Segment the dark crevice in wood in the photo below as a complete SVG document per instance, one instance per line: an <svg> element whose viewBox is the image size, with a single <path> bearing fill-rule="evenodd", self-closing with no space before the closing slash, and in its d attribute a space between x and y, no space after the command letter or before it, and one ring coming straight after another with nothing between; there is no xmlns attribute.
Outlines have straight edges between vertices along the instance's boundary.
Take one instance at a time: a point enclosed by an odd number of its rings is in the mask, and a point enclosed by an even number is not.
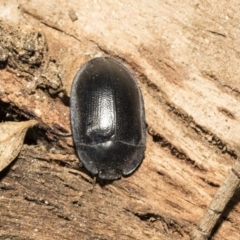
<svg viewBox="0 0 240 240"><path fill-rule="evenodd" d="M166 225L166 229L164 229L164 234L166 234L174 236L177 234L177 237L185 237L188 232L187 227L183 224L173 219L159 215L160 214L150 213L132 213L137 217L141 220L141 221L153 224L159 221ZM155 227L156 229L158 228L156 227Z"/></svg>
<svg viewBox="0 0 240 240"><path fill-rule="evenodd" d="M228 109L221 107L218 108L219 112L220 112L229 118L235 120L233 119L237 119L236 118L233 113L228 110Z"/></svg>
<svg viewBox="0 0 240 240"><path fill-rule="evenodd" d="M58 214L57 216L62 219L66 220L67 221L72 221L72 219L67 216L65 216L61 214L62 215Z"/></svg>
<svg viewBox="0 0 240 240"><path fill-rule="evenodd" d="M47 125L43 123L41 119L37 117L34 113L28 110L27 108L21 109L11 103L7 103L3 102L0 99L0 122L12 121L17 122L31 120L33 119L38 121L39 122L37 126L28 130L28 135L27 133L24 144L25 143L29 145L36 145L38 140L42 142L57 142L62 138L71 136L71 133L67 132L68 131L57 124L53 124L53 128L51 128Z"/></svg>
<svg viewBox="0 0 240 240"><path fill-rule="evenodd" d="M35 119L33 114L29 114L31 113L29 112L20 111L17 107L10 103L8 103L2 102L0 99L0 122L13 121L24 121L32 119Z"/></svg>
<svg viewBox="0 0 240 240"><path fill-rule="evenodd" d="M24 198L26 201L33 202L36 204L40 205L44 205L56 208L60 208L56 205L54 204L52 204L48 201L44 199L40 199L28 196L24 196Z"/></svg>
<svg viewBox="0 0 240 240"><path fill-rule="evenodd" d="M205 29L202 30L204 30L215 35L220 36L226 38L227 36L225 34L214 31Z"/></svg>
<svg viewBox="0 0 240 240"><path fill-rule="evenodd" d="M165 200L166 203L173 208L180 210L183 210L183 208L179 205L169 200Z"/></svg>
<svg viewBox="0 0 240 240"><path fill-rule="evenodd" d="M233 95L239 98L240 96L240 90L237 88L229 85L224 82L224 80L223 80L218 77L213 73L209 72L202 72L203 76L204 76L213 81L218 83L222 87L228 90L231 94L232 95Z"/></svg>
<svg viewBox="0 0 240 240"><path fill-rule="evenodd" d="M234 150L230 149L226 143L222 140L215 134L210 131L206 128L196 123L193 119L193 118L184 113L179 109L169 103L166 104L169 106L170 112L174 113L177 117L188 123L188 126L192 128L197 134L202 136L207 142L213 146L217 147L223 154L226 153L235 159L237 159L237 155Z"/></svg>
<svg viewBox="0 0 240 240"><path fill-rule="evenodd" d="M195 168L197 168L201 171L206 171L206 169L202 166L196 163L196 161L190 158L189 157L188 155L181 150L179 149L175 146L169 141L164 137L158 133L154 130L150 128L149 127L148 132L152 137L153 141L157 143L163 148L167 148L173 156L180 160L184 160L185 162L189 164Z"/></svg>
<svg viewBox="0 0 240 240"><path fill-rule="evenodd" d="M215 134L205 128L204 127L197 124L193 125L195 126L191 126L195 131L203 136L205 140L213 146L217 147L223 154L226 153L230 156L235 159L238 157L235 151L229 148L228 145Z"/></svg>
<svg viewBox="0 0 240 240"><path fill-rule="evenodd" d="M134 213L134 215L138 217L141 221L148 221L153 222L157 220L164 220L164 218L160 215L152 213L144 213L142 214L138 213Z"/></svg>
<svg viewBox="0 0 240 240"><path fill-rule="evenodd" d="M81 179L90 184L93 184L94 182L94 180L89 177L90 178L88 178L84 176L83 175L79 170L78 172L69 170L68 172L71 174L73 174L75 176L80 176L81 178ZM86 170L85 169L81 169L81 171L83 171L87 174Z"/></svg>
<svg viewBox="0 0 240 240"><path fill-rule="evenodd" d="M32 156L31 153L29 155L22 153L21 154L19 157L19 159L23 159L30 158L30 159L34 158L38 160L39 161L47 162L50 163L54 163L61 167L72 169L72 165L67 162L66 162L63 160L55 159L47 158L39 156L34 156L34 153Z"/></svg>
<svg viewBox="0 0 240 240"><path fill-rule="evenodd" d="M206 183L210 186L215 188L219 188L221 186L217 183L215 183L202 177L200 177L201 180Z"/></svg>
<svg viewBox="0 0 240 240"><path fill-rule="evenodd" d="M97 42L93 40L90 40L90 42L91 42L97 46L99 50L103 52L103 53L107 55L111 55L110 51L106 50L104 47L100 46L101 45Z"/></svg>
<svg viewBox="0 0 240 240"><path fill-rule="evenodd" d="M235 175L236 176L240 179L240 173L238 173L233 167L231 170Z"/></svg>
<svg viewBox="0 0 240 240"><path fill-rule="evenodd" d="M78 41L79 42L83 42L80 39L73 35L68 33L60 28L55 24L52 21L52 24L49 20L48 23L39 15L35 13L31 12L22 6L21 5L21 9L24 14L26 14L34 19L35 19L40 22L44 25L54 30L67 35L68 36Z"/></svg>
<svg viewBox="0 0 240 240"><path fill-rule="evenodd" d="M0 190L7 191L12 190L16 190L16 189L10 186L5 185L1 185L3 186L0 186Z"/></svg>

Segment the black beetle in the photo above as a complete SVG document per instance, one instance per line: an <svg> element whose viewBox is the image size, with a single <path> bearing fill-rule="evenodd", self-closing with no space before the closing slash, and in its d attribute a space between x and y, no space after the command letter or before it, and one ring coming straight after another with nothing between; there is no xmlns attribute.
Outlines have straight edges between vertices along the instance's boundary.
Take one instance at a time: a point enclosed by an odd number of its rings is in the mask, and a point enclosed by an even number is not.
<svg viewBox="0 0 240 240"><path fill-rule="evenodd" d="M146 130L144 104L141 92L136 80L129 70L119 62L108 57L99 57L91 60L81 67L74 78L71 91L70 104L72 132L78 156L88 171L102 179L114 180L130 174L139 166L143 159L146 146Z"/></svg>

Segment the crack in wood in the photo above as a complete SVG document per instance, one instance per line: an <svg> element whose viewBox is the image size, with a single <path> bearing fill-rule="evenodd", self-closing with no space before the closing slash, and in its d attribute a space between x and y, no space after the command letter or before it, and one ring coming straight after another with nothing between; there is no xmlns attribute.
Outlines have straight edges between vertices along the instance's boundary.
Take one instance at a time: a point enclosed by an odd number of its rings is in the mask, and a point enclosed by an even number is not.
<svg viewBox="0 0 240 240"><path fill-rule="evenodd" d="M53 204L48 201L44 199L40 199L38 198L32 197L25 195L24 198L26 201L33 202L39 205L45 205L50 206L56 208L58 208L58 206Z"/></svg>
<svg viewBox="0 0 240 240"><path fill-rule="evenodd" d="M169 141L164 137L158 133L153 129L150 127L149 129L148 127L148 132L152 137L153 141L157 143L163 148L167 148L173 156L177 158L178 159L183 160L187 163L201 171L205 172L206 171L207 171L204 167L199 164L197 164L195 160L191 159L187 154L179 149L175 146Z"/></svg>
<svg viewBox="0 0 240 240"><path fill-rule="evenodd" d="M0 189L4 191L15 190L16 190L14 187L5 185L2 185L1 187L0 185Z"/></svg>
<svg viewBox="0 0 240 240"><path fill-rule="evenodd" d="M178 235L178 237L183 237L187 234L189 233L189 232L186 226L179 222L171 218L163 216L162 215L149 212L147 213L143 213L131 212L142 221L145 222L152 223L152 224L158 221L162 222L166 227L165 230L163 227L165 233L176 236L176 232ZM155 228L159 230L161 230L156 227Z"/></svg>
<svg viewBox="0 0 240 240"><path fill-rule="evenodd" d="M201 177L199 177L202 181L208 184L208 185L212 187L218 188L221 186L217 183L215 183L205 178Z"/></svg>
<svg viewBox="0 0 240 240"><path fill-rule="evenodd" d="M202 136L208 143L218 148L223 153L227 153L227 154L235 159L237 159L237 155L234 150L230 149L227 144L222 141L218 136L206 128L196 123L191 116L188 115L181 110L176 108L176 107L169 103L166 103L166 104L169 108L169 112L171 112L175 114L178 118L187 123L187 125L191 127L197 134Z"/></svg>
<svg viewBox="0 0 240 240"><path fill-rule="evenodd" d="M94 180L89 177L84 176L80 171L73 171L69 170L68 172L71 174L73 174L75 176L80 176L82 180L83 180L87 183L91 184L91 186L94 182Z"/></svg>
<svg viewBox="0 0 240 240"><path fill-rule="evenodd" d="M38 15L35 13L29 11L25 8L21 6L21 9L24 14L26 14L40 22L44 25L48 27L61 33L65 33L64 34L73 38L76 40L81 43L82 41L80 39L73 35L69 33L68 33L60 28L61 27L58 27L53 23L50 24L45 21L44 20L40 15Z"/></svg>
<svg viewBox="0 0 240 240"><path fill-rule="evenodd" d="M238 157L235 151L229 148L227 144L222 141L218 136L210 131L204 127L197 124L193 122L191 122L191 127L199 134L201 134L208 143L218 148L222 153L226 153L230 156L235 159Z"/></svg>
<svg viewBox="0 0 240 240"><path fill-rule="evenodd" d="M227 109L222 107L218 107L219 112L220 112L229 118L233 120L236 119L233 113L232 113Z"/></svg>
<svg viewBox="0 0 240 240"><path fill-rule="evenodd" d="M202 74L215 82L217 82L224 88L226 88L230 90L232 94L233 93L236 97L240 97L240 90L238 89L237 88L225 83L225 82L222 81L224 80L219 79L215 74L207 72L203 72Z"/></svg>
<svg viewBox="0 0 240 240"><path fill-rule="evenodd" d="M227 36L225 34L217 32L218 31L206 30L205 28L205 31L211 33L215 35L221 36L226 38ZM203 28L203 30L204 30L204 29Z"/></svg>
<svg viewBox="0 0 240 240"><path fill-rule="evenodd" d="M62 214L57 214L57 218L58 217L67 221L71 221L73 220L69 217Z"/></svg>

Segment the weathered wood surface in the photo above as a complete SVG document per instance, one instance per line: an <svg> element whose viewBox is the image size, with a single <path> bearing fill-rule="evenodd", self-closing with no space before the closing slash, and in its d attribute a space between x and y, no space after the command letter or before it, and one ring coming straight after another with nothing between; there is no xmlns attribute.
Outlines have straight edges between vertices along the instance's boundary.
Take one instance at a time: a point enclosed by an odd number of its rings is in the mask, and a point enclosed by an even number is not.
<svg viewBox="0 0 240 240"><path fill-rule="evenodd" d="M10 167L0 174L0 239L188 239L192 227L196 225L236 159L240 154L240 70L239 63L240 54L239 1L163 1L157 0L147 1L73 0L31 1L21 0L16 1L0 0L0 7L0 59L2 59L0 74L0 116L5 119L7 113L13 114L16 119L36 118L41 124L41 128L35 129L34 146L28 140L19 157ZM79 168L71 138L54 139L54 135L49 129L63 128L70 132L68 101L72 79L81 65L93 57L106 55L120 60L136 75L144 96L148 129L146 154L142 165L133 175L103 186L96 185L92 191L92 180L83 168ZM220 222L214 232L213 239L240 240L239 194L237 192L224 212ZM9 55L6 63L2 49L7 49ZM31 43L36 47L33 51ZM61 89L66 91L58 94Z"/></svg>

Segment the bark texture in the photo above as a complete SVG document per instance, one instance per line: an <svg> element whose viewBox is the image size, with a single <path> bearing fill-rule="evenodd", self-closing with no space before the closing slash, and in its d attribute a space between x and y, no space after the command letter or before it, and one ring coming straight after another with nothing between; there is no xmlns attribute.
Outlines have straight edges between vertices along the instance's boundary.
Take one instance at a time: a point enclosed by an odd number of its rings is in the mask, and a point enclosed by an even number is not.
<svg viewBox="0 0 240 240"><path fill-rule="evenodd" d="M240 155L240 69L239 65L240 55L239 1L192 1L154 0L150 1L72 0L67 1L61 0L42 1L30 0L0 0L0 113L1 121L35 119L39 121L39 126L29 132L23 149L15 162L0 174L0 239L167 239L189 239L191 230L199 221L225 177ZM69 109L70 89L73 77L81 65L96 56L110 56L122 62L134 73L141 87L145 103L147 128L147 147L142 165L132 176L106 184L96 184L92 190L92 178L78 163L71 137L62 137L56 134L70 132ZM218 225L214 230L212 239L240 240L239 192L237 192L225 210Z"/></svg>

